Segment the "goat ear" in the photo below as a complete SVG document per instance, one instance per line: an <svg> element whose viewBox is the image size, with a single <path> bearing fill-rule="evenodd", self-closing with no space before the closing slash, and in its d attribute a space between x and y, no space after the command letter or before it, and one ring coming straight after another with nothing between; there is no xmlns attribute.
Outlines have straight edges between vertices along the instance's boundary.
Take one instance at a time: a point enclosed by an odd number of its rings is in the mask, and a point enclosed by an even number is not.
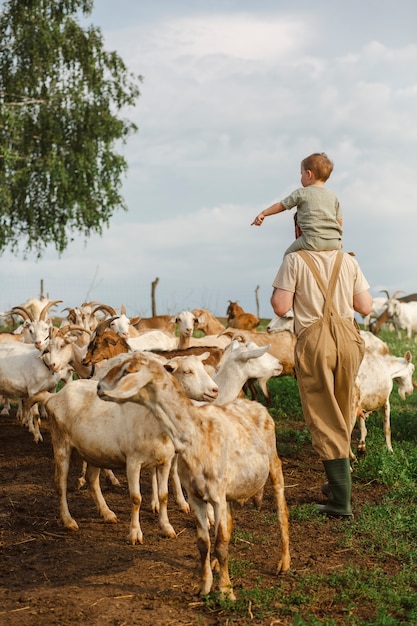
<svg viewBox="0 0 417 626"><path fill-rule="evenodd" d="M174 373L177 368L177 366L171 363L166 363L165 365L164 363L164 367L170 374Z"/></svg>
<svg viewBox="0 0 417 626"><path fill-rule="evenodd" d="M260 357L267 352L267 351L270 347L270 343L268 345L260 347L252 348L249 349L243 353L239 355L239 360L246 362L251 359Z"/></svg>

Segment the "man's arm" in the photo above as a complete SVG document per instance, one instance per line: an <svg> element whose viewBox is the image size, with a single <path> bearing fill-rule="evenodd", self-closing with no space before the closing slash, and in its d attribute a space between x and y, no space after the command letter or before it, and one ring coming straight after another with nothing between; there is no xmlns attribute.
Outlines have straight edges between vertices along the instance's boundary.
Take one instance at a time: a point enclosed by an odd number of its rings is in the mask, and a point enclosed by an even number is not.
<svg viewBox="0 0 417 626"><path fill-rule="evenodd" d="M363 291L353 296L353 306L355 311L364 316L369 315L372 309L373 299L369 291Z"/></svg>
<svg viewBox="0 0 417 626"><path fill-rule="evenodd" d="M273 291L270 302L273 310L276 315L282 317L292 308L293 304L294 297L294 293L280 288L275 288Z"/></svg>

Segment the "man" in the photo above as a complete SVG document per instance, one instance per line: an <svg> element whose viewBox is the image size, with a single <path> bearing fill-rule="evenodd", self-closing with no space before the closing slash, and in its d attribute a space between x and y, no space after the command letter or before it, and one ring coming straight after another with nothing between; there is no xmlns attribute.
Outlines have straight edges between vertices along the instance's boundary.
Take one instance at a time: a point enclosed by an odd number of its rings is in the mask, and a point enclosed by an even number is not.
<svg viewBox="0 0 417 626"><path fill-rule="evenodd" d="M294 312L295 333L297 337L295 352L295 368L305 420L311 434L313 447L323 462L328 482L323 487L323 493L329 497L326 505L318 505L319 512L336 517L352 517L350 459L352 395L354 382L364 353L364 344L354 319L354 310L365 316L370 313L372 306L372 297L368 290L369 285L354 257L339 250L324 251L320 252L302 250L286 255L273 283L274 290L270 300L275 315L284 316L292 307Z"/></svg>

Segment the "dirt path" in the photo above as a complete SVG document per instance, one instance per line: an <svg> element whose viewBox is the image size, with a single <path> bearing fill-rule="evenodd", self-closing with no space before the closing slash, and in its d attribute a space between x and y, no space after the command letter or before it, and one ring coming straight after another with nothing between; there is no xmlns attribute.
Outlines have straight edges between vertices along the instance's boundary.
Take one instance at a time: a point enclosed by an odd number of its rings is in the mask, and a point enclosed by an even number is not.
<svg viewBox="0 0 417 626"><path fill-rule="evenodd" d="M18 425L14 417L0 417L0 623L9 626L63 626L81 624L90 626L218 624L293 624L292 618L280 616L278 621L250 619L250 605L247 617L229 617L220 611L207 609L194 592L199 575L193 518L180 512L172 501L169 508L170 520L179 535L173 541L159 536L156 518L150 511L150 487L148 474L143 474L142 489L144 498L141 514L144 542L142 546L130 546L126 540L129 522L129 504L126 481L121 471L117 473L123 485L117 488L102 483L105 497L119 519L119 524L106 525L99 519L93 502L87 490L76 491L76 480L81 465L78 460L72 469L69 487L69 508L81 527L77 534L64 529L59 519L57 497L53 482L53 454L47 425L42 425L44 441L36 445L27 430ZM337 521L322 524L312 521L291 521L292 569L286 576L277 578L274 573L279 550L272 518L273 510L271 495L267 487L262 512L255 511L249 503L236 511L234 540L230 552L232 561L243 564L242 572L233 574L235 591L282 585L285 594L296 587L298 574L307 570L326 573L353 561L365 566L364 558L353 545L351 549L340 549ZM296 458L283 458L288 506L315 501L323 478L321 465L312 455L307 445L305 451ZM345 607L335 604L333 599L324 596L322 606L316 607L315 616L328 615L342 621ZM355 509L361 508L361 499L379 496L355 488Z"/></svg>

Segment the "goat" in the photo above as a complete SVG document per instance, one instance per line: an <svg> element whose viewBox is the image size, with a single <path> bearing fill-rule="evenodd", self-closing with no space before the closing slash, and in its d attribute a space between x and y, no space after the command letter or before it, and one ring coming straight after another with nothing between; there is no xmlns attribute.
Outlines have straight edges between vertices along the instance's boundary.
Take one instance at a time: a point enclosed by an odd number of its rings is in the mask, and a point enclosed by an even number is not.
<svg viewBox="0 0 417 626"><path fill-rule="evenodd" d="M63 301L61 300L56 300L54 301L48 301L40 311L38 317L35 317L32 313L30 309L27 309L22 306L16 306L11 309L11 313L19 315L24 319L24 341L28 343L32 343L36 348L42 352L48 343L50 330L52 326L52 321L47 315L50 308Z"/></svg>
<svg viewBox="0 0 417 626"><path fill-rule="evenodd" d="M393 298L388 301L387 312L388 318L392 320L397 333L398 338L401 339L401 330L405 328L407 339L411 339L413 335L416 342L417 340L417 302L412 301L408 302L401 302Z"/></svg>
<svg viewBox="0 0 417 626"><path fill-rule="evenodd" d="M118 315L117 311L111 305L101 304L95 308L94 313L98 312L100 310L108 314L111 318L110 329L114 331L127 340L132 337L140 335L139 331L131 324L131 321L126 314L126 310L123 304Z"/></svg>
<svg viewBox="0 0 417 626"><path fill-rule="evenodd" d="M260 347L255 343L251 342L243 343L233 340L229 347L225 349L222 359L220 360L218 372L212 377L220 389L218 397L213 404L223 405L236 399L247 381L251 379L256 379L266 381L273 377L277 377L282 374L283 368L279 360L267 352L270 345Z"/></svg>
<svg viewBox="0 0 417 626"><path fill-rule="evenodd" d="M220 593L235 600L228 569L228 550L232 529L232 501L243 502L260 491L264 485L269 475L272 481L281 539L281 555L276 571L286 571L290 564L288 513L284 492L284 482L281 462L277 454L274 422L264 405L247 400L238 400L223 407L208 405L195 407L180 388L178 384L157 361L142 353L130 356L124 363L111 369L99 383L97 389L99 397L120 403L135 402L148 408L173 441L178 454L178 467L181 481L187 492L189 501L197 521L197 544L200 554L202 570L200 592L203 596L212 590L213 576L210 561L210 536L207 522L208 504L213 506L215 521L215 539L214 552L220 572L219 583Z"/></svg>
<svg viewBox="0 0 417 626"><path fill-rule="evenodd" d="M251 313L245 312L241 306L237 302L233 302L229 300L229 304L226 313L228 326L232 328L237 328L247 330L253 330L259 325L259 321L258 317Z"/></svg>
<svg viewBox="0 0 417 626"><path fill-rule="evenodd" d="M50 330L52 327L52 321L47 315L50 308L63 301L61 300L51 301L47 299L39 302L37 307L32 301L32 307L27 309L23 305L13 307L10 314L22 317L24 321L22 325L12 333L4 334L4 337L0 337L0 341L17 341L29 344L33 344L40 352L44 351L49 341ZM23 408L19 399L18 418L23 422L27 421L31 433L32 431L36 441L40 439L40 433L35 425L33 413L26 417L23 413ZM1 415L9 415L10 411L10 398L4 398L4 404ZM33 307L36 313L36 318L32 310ZM36 419L36 425L38 425L38 420ZM41 302L43 306L39 306Z"/></svg>
<svg viewBox="0 0 417 626"><path fill-rule="evenodd" d="M176 316L175 321L177 325L178 335L178 348L188 348L190 345L190 339L192 336L195 329L197 323L197 319L191 311L182 311Z"/></svg>
<svg viewBox="0 0 417 626"><path fill-rule="evenodd" d="M162 533L169 537L175 537L175 532L169 521L167 512L168 478L175 452L174 445L149 410L131 403L122 406L102 402L97 394L97 380L80 380L72 380L57 393L41 392L32 396L32 402L42 402L49 417L55 462L55 482L59 496L61 520L67 529L77 531L79 526L70 513L67 500L67 479L71 453L75 449L88 464L86 473L89 487L99 512L106 522L118 522L115 513L108 508L101 491L99 481L100 468L126 468L130 497L132 505L129 538L132 544L143 543L143 534L140 526L139 515L141 502L140 487L140 472L142 467L154 468L157 475L158 503L153 503L153 508L159 509L159 523ZM197 400L212 400L217 396L218 388L200 365L206 354L199 357L178 357L166 363L164 367L181 381L181 385ZM180 483L174 483L176 498L184 512L188 512L189 507L184 498ZM131 357L127 354L113 358L109 366ZM147 358L157 360L154 355Z"/></svg>
<svg viewBox="0 0 417 626"><path fill-rule="evenodd" d="M370 413L380 408L382 409L383 425L387 448L392 452L390 421L390 397L393 387L393 379L398 383L398 393L404 401L405 396L413 393L413 382L412 377L414 370L411 353L407 351L404 357L398 357L388 354L383 355L365 351L354 385L352 417L352 431L358 417L360 421L360 440L357 452L363 454L367 451L365 441L367 432L365 420Z"/></svg>
<svg viewBox="0 0 417 626"><path fill-rule="evenodd" d="M263 332L254 332L242 330L236 330L229 328L224 331L223 335L227 336L232 340L234 339L245 342L251 341L257 344L258 346L269 345L268 352L277 358L283 366L282 376L295 376L294 365L294 349L296 341L296 335L288 330L280 333L270 334Z"/></svg>
<svg viewBox="0 0 417 626"><path fill-rule="evenodd" d="M30 397L42 390L54 391L63 374L67 369L73 356L72 351L63 348L60 341L57 343L55 336L51 334L47 347L42 353L30 344L12 342L0 344L0 394L8 398L17 398L22 401L21 420L26 420L29 430L33 434L35 442L42 441L42 437L39 427L39 414L30 401Z"/></svg>
<svg viewBox="0 0 417 626"><path fill-rule="evenodd" d="M95 330L90 337L82 362L83 366L93 366L105 359L109 359L115 356L132 351L132 348L124 337L109 328L113 318L112 317L99 322Z"/></svg>
<svg viewBox="0 0 417 626"><path fill-rule="evenodd" d="M271 319L266 328L266 332L270 334L281 332L287 330L294 332L294 315L291 309L286 315L281 317L277 316Z"/></svg>
<svg viewBox="0 0 417 626"><path fill-rule="evenodd" d="M386 308L378 318L373 322L371 322L369 330L374 334L378 334L381 329L383 325L391 319ZM398 293L401 293L401 291L397 291L393 293L392 299L396 299L395 298L400 302L413 302L417 301L417 294L411 294L398 298L396 297ZM387 296L387 300L391 300L388 291L383 290Z"/></svg>
<svg viewBox="0 0 417 626"><path fill-rule="evenodd" d="M365 350L382 355L389 354L390 352L388 344L380 339L375 335L369 331L360 330L360 334L363 339L365 343Z"/></svg>
<svg viewBox="0 0 417 626"><path fill-rule="evenodd" d="M217 347L223 349L230 343L230 339L223 334L210 334L203 337L193 337L194 330L196 330L199 323L197 318L192 311L183 311L175 318L178 324L178 348L185 349L189 347L196 346ZM224 326L222 326L222 331L224 331Z"/></svg>

